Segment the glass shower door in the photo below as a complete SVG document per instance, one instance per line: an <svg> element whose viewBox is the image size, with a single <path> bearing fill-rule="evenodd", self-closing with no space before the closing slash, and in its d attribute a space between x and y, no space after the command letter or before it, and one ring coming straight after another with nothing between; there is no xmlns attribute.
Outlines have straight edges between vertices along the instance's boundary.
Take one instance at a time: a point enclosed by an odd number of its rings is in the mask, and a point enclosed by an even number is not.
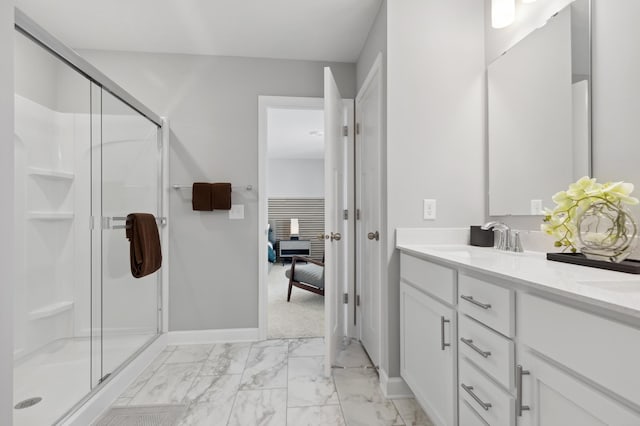
<svg viewBox="0 0 640 426"><path fill-rule="evenodd" d="M159 319L161 272L159 271L142 278L133 277L130 267L129 242L126 237L125 222L126 216L131 213L150 213L157 218L161 218L161 152L159 127L107 91L103 89L101 101L101 207L103 220L101 256L101 306L102 378L106 377L160 332Z"/></svg>
<svg viewBox="0 0 640 426"><path fill-rule="evenodd" d="M16 275L14 285L14 426L46 425L56 423L82 404L103 381L157 336L161 328L161 271L136 280L131 274L125 218L130 213L148 213L162 218L161 174L162 170L160 127L102 87L100 74L91 76L92 69L56 42L57 50L53 51L24 28L17 26L15 37L15 159L15 235ZM42 32L32 23L24 20L24 24L37 34ZM144 110L137 101L125 94L122 98Z"/></svg>

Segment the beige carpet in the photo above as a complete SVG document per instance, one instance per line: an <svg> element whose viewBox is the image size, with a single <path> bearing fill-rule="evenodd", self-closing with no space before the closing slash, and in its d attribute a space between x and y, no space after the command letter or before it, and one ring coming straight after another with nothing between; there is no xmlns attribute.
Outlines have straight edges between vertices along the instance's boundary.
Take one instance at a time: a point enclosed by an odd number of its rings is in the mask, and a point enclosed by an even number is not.
<svg viewBox="0 0 640 426"><path fill-rule="evenodd" d="M324 337L324 297L299 288L293 287L291 301L286 301L288 286L288 280L285 275L285 270L289 268L289 263L284 266L280 263L272 265L268 279L268 338Z"/></svg>

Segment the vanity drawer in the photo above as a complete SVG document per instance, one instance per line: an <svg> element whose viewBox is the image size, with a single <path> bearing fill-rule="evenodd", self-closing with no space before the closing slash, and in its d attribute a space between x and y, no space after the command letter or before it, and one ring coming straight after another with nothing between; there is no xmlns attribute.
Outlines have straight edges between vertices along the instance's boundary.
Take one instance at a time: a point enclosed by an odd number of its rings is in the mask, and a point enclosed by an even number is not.
<svg viewBox="0 0 640 426"><path fill-rule="evenodd" d="M514 398L508 393L504 391L471 364L466 358L461 358L459 366L459 392L460 398L469 404L483 419L487 423L493 426L510 426L515 424L515 411Z"/></svg>
<svg viewBox="0 0 640 426"><path fill-rule="evenodd" d="M401 254L401 278L407 282L421 290L430 294L450 304L455 304L456 292L456 271L452 269L442 266L405 254Z"/></svg>
<svg viewBox="0 0 640 426"><path fill-rule="evenodd" d="M458 301L459 311L479 321L497 331L509 337L513 337L515 329L514 322L514 293L511 289L504 288L470 276L460 274L458 279L459 297Z"/></svg>
<svg viewBox="0 0 640 426"><path fill-rule="evenodd" d="M463 399L461 399L459 405L459 426L489 426L475 410Z"/></svg>
<svg viewBox="0 0 640 426"><path fill-rule="evenodd" d="M458 348L459 352L475 363L479 367L507 389L511 389L513 386L515 364L514 359L514 343L510 340L464 315L459 315L458 328L459 341Z"/></svg>
<svg viewBox="0 0 640 426"><path fill-rule="evenodd" d="M640 371L637 367L640 356L640 329L599 316L594 313L587 312L528 294L521 294L518 299L518 334L519 342L546 356L636 404L640 405ZM527 365L522 366L527 369Z"/></svg>

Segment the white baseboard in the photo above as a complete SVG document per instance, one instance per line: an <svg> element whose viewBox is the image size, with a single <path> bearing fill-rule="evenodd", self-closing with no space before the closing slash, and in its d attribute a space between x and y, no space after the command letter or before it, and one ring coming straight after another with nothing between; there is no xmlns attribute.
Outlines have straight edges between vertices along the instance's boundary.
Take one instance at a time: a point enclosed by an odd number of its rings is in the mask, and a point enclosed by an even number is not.
<svg viewBox="0 0 640 426"><path fill-rule="evenodd" d="M154 328L149 327L141 328L104 328L92 330L88 328L84 328L78 331L74 337L89 337L92 335L116 336L122 336L133 335L146 334L151 335L156 333Z"/></svg>
<svg viewBox="0 0 640 426"><path fill-rule="evenodd" d="M224 329L202 330L178 331L170 331L168 334L168 345L195 344L204 344L228 342L243 342L260 340L258 328L244 328L240 329Z"/></svg>
<svg viewBox="0 0 640 426"><path fill-rule="evenodd" d="M390 378L384 370L380 369L379 371L380 383L380 387L385 397L389 399L411 398L414 396L412 392L404 380L400 377L392 377Z"/></svg>
<svg viewBox="0 0 640 426"><path fill-rule="evenodd" d="M167 346L167 333L161 335L123 369L111 378L98 392L93 395L76 411L71 416L60 423L63 426L86 426L95 422L145 369Z"/></svg>

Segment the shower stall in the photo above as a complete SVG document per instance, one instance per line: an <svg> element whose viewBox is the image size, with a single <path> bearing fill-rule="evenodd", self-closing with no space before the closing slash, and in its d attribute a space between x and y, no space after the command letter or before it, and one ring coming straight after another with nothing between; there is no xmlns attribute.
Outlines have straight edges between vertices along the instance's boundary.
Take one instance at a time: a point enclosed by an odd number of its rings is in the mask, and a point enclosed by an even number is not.
<svg viewBox="0 0 640 426"><path fill-rule="evenodd" d="M131 275L129 263L129 243L125 235L125 220L128 213L143 212L155 215L161 231L164 224L162 193L162 120L18 11L16 11L15 54L15 251L16 255L14 369L14 422L16 426L53 424L63 418L155 339L162 332L162 270L138 280Z"/></svg>

